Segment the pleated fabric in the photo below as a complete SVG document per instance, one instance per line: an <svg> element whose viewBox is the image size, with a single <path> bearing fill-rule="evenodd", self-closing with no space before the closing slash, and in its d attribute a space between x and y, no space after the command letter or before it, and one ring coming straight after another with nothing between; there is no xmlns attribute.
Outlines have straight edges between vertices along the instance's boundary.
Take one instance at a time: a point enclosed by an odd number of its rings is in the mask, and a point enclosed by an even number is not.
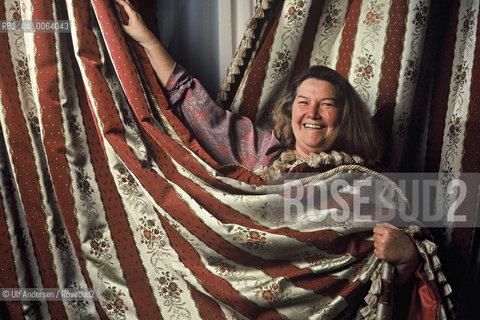
<svg viewBox="0 0 480 320"><path fill-rule="evenodd" d="M447 184L456 178L473 181L466 197L457 208L458 194L443 190L437 194L435 211L444 213L442 227L434 230L444 252L445 263L452 276L457 278L457 291L472 293L470 282L479 267L476 260L479 237L474 226L478 226L478 174L480 170L478 114L480 106L478 102L479 52L479 1L371 0L336 0L261 1L262 7L247 25L248 30L227 74L217 100L225 107L254 119L260 125L270 127L270 114L275 100L283 93L290 82L309 65L324 65L336 69L348 79L367 104L387 143L383 162L391 171L424 172L440 173ZM466 223L447 223L446 208L456 207L455 212L466 216ZM459 292L458 301L466 301Z"/></svg>
<svg viewBox="0 0 480 320"><path fill-rule="evenodd" d="M341 221L286 220L284 211L286 184L270 185L242 167L223 168L204 152L168 108L162 91L144 54L136 43L126 42L119 24L119 14L111 1L103 0L84 1L4 0L0 6L0 20L51 21L69 20L71 29L69 33L27 32L0 32L0 155L1 163L0 208L1 288L42 288L95 289L96 300L51 299L28 301L5 300L11 318L73 319L94 318L111 319L332 319L347 312L369 319L391 313L391 269L372 254L371 223L357 223L352 215ZM401 33L405 20L397 16L398 30L391 26L390 5L382 2L289 1L273 23L278 27L268 40L273 47L262 53L267 62L260 90L247 89L250 79L242 89L259 108L252 111L255 116L263 112L262 103L282 90L290 70L299 70L311 61L325 61L350 76L365 99L379 109L375 88L397 86L379 76L389 68L380 63L382 54L374 52L380 42L397 49L398 42L388 42L389 27ZM424 262L417 272L417 298L412 305L429 319L448 317L450 287L442 276L435 246L420 237L417 242ZM303 181L301 185L332 184L339 178L350 183L342 195L348 205L356 191L354 181L378 179L388 186L392 182L361 166L341 166ZM292 63L298 46L325 50L309 59ZM358 24L358 31L337 30L346 40L338 41L332 39L343 18ZM398 7L408 13L411 20L425 23L420 1L417 6ZM304 30L315 30L325 22L329 27L306 40L298 35ZM456 103L470 101L469 97L453 95L449 98ZM403 203L402 193L397 193L388 205ZM316 18L309 12L325 10L321 18ZM332 202L325 212L337 212ZM324 43L330 43L334 49L329 52ZM375 197L367 208L376 206ZM408 92L399 96L410 100ZM466 86L456 89L464 94ZM398 58L404 55L392 49Z"/></svg>

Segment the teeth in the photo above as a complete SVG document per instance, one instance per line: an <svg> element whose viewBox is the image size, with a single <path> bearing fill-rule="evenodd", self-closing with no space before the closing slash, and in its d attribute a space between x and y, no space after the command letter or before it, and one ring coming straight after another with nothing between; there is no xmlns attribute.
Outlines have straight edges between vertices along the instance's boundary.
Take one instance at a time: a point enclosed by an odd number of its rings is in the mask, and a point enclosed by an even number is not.
<svg viewBox="0 0 480 320"><path fill-rule="evenodd" d="M325 127L321 125L311 124L304 124L305 129L306 128L319 129L321 129Z"/></svg>

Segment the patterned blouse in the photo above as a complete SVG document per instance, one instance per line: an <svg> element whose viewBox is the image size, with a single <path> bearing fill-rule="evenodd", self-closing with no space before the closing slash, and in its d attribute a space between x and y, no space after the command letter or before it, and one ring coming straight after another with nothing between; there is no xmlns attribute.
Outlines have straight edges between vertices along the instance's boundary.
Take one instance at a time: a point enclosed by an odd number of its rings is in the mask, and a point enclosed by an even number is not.
<svg viewBox="0 0 480 320"><path fill-rule="evenodd" d="M257 127L250 119L223 109L215 103L198 80L194 78L180 65L176 64L166 86L166 97L175 114L191 131L202 147L217 161L222 165L233 164L242 165L253 171L261 166L269 167L286 149L275 136L273 132Z"/></svg>

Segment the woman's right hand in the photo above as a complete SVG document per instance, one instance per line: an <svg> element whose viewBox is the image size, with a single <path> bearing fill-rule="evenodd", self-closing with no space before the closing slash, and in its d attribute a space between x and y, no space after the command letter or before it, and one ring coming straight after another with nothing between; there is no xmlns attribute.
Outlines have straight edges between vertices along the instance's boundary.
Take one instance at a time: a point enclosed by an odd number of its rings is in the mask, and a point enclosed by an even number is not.
<svg viewBox="0 0 480 320"><path fill-rule="evenodd" d="M115 0L116 3L124 9L128 17L128 21L127 24L123 24L122 26L124 30L127 34L146 48L153 45L156 45L159 41L146 25L139 13L135 9L132 5L128 0Z"/></svg>

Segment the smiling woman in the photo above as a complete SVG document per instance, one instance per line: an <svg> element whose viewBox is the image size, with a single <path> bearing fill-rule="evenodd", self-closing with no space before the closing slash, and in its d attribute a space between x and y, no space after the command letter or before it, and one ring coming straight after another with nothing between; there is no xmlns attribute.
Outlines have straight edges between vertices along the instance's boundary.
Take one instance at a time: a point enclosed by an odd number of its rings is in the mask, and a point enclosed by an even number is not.
<svg viewBox="0 0 480 320"><path fill-rule="evenodd" d="M382 155L384 145L382 139L373 123L369 112L365 104L351 85L343 76L336 71L324 66L312 66L294 81L284 95L276 104L273 112L274 132L281 142L300 156L305 156L312 152L319 152L331 150L342 151L348 154L360 156L367 161L378 161ZM315 131L313 125L321 125Z"/></svg>
<svg viewBox="0 0 480 320"><path fill-rule="evenodd" d="M303 81L299 87L292 108L292 128L295 139L295 153L301 157L306 156L312 152L322 152L328 149L334 141L337 122L338 110L336 103L336 95L334 86L327 81L310 78Z"/></svg>

